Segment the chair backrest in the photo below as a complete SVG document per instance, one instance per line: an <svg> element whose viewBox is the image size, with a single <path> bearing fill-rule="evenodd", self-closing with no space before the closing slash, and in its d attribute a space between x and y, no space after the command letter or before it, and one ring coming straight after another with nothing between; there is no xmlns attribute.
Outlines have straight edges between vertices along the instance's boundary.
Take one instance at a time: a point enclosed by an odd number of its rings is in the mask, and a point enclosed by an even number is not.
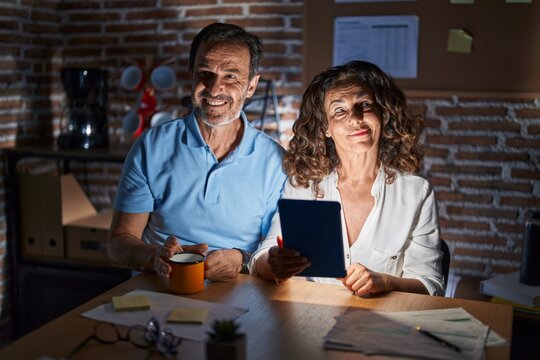
<svg viewBox="0 0 540 360"><path fill-rule="evenodd" d="M443 276L445 281L445 285L447 285L448 281L449 272L451 256L449 248L446 242L442 239L441 240L441 249L443 252L442 266Z"/></svg>

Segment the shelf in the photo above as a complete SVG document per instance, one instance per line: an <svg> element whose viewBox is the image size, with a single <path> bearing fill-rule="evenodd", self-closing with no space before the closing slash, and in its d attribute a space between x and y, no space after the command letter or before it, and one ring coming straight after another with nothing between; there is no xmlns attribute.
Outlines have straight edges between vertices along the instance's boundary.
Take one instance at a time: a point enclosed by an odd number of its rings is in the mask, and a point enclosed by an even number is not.
<svg viewBox="0 0 540 360"><path fill-rule="evenodd" d="M12 340L42 324L51 320L81 303L130 278L131 270L110 265L69 259L37 256L23 256L21 240L21 219L20 214L21 200L19 196L19 175L16 170L18 162L26 158L53 159L60 161L62 173L68 173L71 161L123 163L130 146L112 146L87 150L81 149L62 149L52 146L18 146L1 150L6 163L4 172L6 188L10 189L6 194L7 250L6 257L9 268L8 292L12 304L17 306L10 306L10 320Z"/></svg>

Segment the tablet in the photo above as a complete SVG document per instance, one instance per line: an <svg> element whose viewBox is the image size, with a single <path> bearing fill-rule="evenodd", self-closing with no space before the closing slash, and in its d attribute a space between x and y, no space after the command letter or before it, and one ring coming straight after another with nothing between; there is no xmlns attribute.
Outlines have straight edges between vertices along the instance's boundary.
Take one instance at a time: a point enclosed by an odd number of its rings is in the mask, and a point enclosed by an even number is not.
<svg viewBox="0 0 540 360"><path fill-rule="evenodd" d="M340 202L332 201L285 199L280 199L278 204L284 247L297 250L310 261L311 265L301 272L298 276L328 277L341 278L346 276L346 271L342 235L341 212Z"/></svg>

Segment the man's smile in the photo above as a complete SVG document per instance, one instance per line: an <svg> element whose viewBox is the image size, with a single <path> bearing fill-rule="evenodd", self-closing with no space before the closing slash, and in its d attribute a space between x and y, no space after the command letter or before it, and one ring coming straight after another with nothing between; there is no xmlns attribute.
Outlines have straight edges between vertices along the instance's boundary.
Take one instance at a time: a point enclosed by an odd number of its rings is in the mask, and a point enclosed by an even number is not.
<svg viewBox="0 0 540 360"><path fill-rule="evenodd" d="M225 100L218 100L210 99L206 98L205 100L208 105L213 106L221 106L227 103L226 102Z"/></svg>

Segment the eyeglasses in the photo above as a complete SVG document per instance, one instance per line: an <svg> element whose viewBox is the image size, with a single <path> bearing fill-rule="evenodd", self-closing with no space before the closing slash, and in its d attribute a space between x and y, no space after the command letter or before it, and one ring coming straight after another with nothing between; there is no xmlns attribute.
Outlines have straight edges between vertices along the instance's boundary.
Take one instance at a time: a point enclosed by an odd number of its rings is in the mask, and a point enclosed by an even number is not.
<svg viewBox="0 0 540 360"><path fill-rule="evenodd" d="M162 354L166 356L171 356L176 354L178 347L182 340L174 335L170 329L165 328L161 328L159 322L155 317L151 317L146 326L136 325L129 328L127 334L123 336L115 324L102 322L95 325L92 335L89 336L73 349L65 358L70 359L92 340L105 344L113 344L119 341L127 341L140 348L149 348L153 346Z"/></svg>

